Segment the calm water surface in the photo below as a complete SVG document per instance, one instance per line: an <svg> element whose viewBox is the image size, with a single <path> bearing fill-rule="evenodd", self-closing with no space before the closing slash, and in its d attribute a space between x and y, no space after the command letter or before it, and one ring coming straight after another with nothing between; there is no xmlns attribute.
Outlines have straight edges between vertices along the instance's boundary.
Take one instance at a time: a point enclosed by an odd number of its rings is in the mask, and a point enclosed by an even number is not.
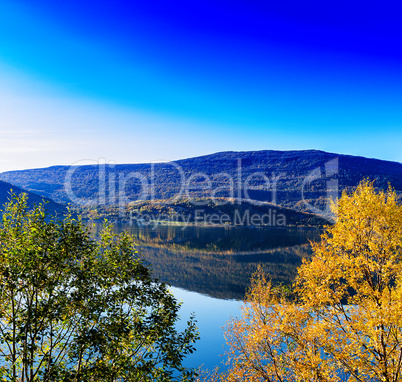
<svg viewBox="0 0 402 382"><path fill-rule="evenodd" d="M230 317L240 316L241 301L250 283L250 278L258 266L262 266L271 277L274 283L291 283L303 258L310 256L311 252L309 241L319 239L320 230L305 228L266 228L262 229L242 227L205 227L157 226L155 229L127 224L116 224L116 231L128 231L135 239L142 255L151 266L155 277L171 285L171 289L176 298L182 302L181 315L184 325L191 313L195 313L200 333L201 339L196 345L197 351L186 360L187 366L212 369L216 366L221 366L224 350L224 333L223 328Z"/></svg>

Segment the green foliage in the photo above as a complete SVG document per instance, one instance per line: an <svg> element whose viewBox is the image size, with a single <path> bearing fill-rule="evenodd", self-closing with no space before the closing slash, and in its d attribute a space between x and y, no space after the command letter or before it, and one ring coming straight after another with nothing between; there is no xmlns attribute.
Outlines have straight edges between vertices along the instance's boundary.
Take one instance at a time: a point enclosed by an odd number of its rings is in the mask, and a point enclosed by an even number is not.
<svg viewBox="0 0 402 382"><path fill-rule="evenodd" d="M94 240L80 221L68 216L58 221L49 219L42 206L28 210L26 196L12 196L11 201L5 206L0 232L0 281L2 286L0 293L0 374L4 381L157 381L192 380L195 372L182 366L183 358L194 351L193 343L199 338L192 317L183 332L176 331L179 305L165 285L153 279L149 270L136 253L130 236L126 234L114 235L111 226L105 226L99 235L98 240Z"/></svg>

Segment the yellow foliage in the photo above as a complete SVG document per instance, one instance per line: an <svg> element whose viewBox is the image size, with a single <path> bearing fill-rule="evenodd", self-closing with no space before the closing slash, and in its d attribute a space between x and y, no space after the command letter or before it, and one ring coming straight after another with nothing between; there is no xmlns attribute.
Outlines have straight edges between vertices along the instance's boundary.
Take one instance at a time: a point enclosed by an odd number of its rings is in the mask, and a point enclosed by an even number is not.
<svg viewBox="0 0 402 382"><path fill-rule="evenodd" d="M291 293L281 288L274 288L261 271L256 274L242 310L241 318L232 320L227 326L226 337L231 349L229 356L230 369L218 378L227 381L323 381L327 382L346 381L402 381L402 207L395 192L390 188L385 192L376 190L371 182L363 180L352 194L343 193L337 206L338 216L336 224L328 227L318 243L312 243L313 256L300 267Z"/></svg>

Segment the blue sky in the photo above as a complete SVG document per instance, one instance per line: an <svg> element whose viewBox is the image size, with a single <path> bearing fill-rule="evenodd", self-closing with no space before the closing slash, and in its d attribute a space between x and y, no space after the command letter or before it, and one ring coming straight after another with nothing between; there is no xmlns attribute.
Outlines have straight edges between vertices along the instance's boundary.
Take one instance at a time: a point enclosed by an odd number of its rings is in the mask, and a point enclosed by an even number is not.
<svg viewBox="0 0 402 382"><path fill-rule="evenodd" d="M170 160L228 150L295 149L315 149L392 160L402 162L402 35L398 2L291 2L199 0L185 1L75 1L61 2L42 0L0 0L0 171L73 163L101 158L119 163L129 163Z"/></svg>

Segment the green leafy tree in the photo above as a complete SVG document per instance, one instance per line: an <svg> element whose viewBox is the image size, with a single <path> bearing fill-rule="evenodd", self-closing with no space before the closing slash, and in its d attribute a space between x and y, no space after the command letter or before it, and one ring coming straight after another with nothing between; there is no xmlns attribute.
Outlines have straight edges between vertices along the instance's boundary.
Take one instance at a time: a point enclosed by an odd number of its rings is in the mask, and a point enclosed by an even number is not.
<svg viewBox="0 0 402 382"><path fill-rule="evenodd" d="M136 252L131 238L128 234L114 235L111 226L105 226L96 241L82 222L70 216L57 220L48 216L43 206L28 210L26 196L13 195L3 211L0 233L0 365L0 374L4 381L157 381L193 380L195 371L182 366L184 358L194 350L194 342L199 338L194 321L191 317L182 333L176 330L179 305L165 285L153 279L149 270L143 263Z"/></svg>

